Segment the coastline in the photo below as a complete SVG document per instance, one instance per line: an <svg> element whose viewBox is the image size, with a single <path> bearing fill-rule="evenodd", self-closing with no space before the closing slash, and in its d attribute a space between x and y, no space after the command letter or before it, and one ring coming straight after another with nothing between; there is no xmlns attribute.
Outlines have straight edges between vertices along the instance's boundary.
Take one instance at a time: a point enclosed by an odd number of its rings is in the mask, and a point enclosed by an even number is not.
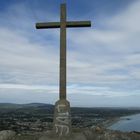
<svg viewBox="0 0 140 140"><path fill-rule="evenodd" d="M140 113L137 113L137 114L133 114L129 115L114 119L110 121L109 120L109 124L108 122L106 126L107 129L116 130L127 132L134 132L132 131L140 132L140 127L137 128L136 126L135 128L135 121L137 121L137 118L140 116ZM134 127L133 129L128 129L131 127L129 125L133 126L130 128ZM118 124L121 123L121 125ZM138 121L139 123L139 118ZM136 116L138 115L138 117ZM138 124L137 126L139 126ZM123 122L120 122L121 121Z"/></svg>
<svg viewBox="0 0 140 140"><path fill-rule="evenodd" d="M119 117L113 118L110 119L104 122L103 125L105 128L108 128L120 121L125 120L131 120L130 116L131 117L136 115L140 115L140 113L135 113L137 114L133 114ZM127 119L127 117L128 117L128 118Z"/></svg>
<svg viewBox="0 0 140 140"><path fill-rule="evenodd" d="M121 119L121 117L115 117L117 118L112 118L108 120L103 123L103 127L107 128L107 129L114 124L120 121Z"/></svg>

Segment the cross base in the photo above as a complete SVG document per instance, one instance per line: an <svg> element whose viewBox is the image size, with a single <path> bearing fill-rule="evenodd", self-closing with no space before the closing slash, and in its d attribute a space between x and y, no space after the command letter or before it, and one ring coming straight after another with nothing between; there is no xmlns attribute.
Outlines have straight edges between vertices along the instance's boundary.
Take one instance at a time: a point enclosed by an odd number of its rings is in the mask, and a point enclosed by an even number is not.
<svg viewBox="0 0 140 140"><path fill-rule="evenodd" d="M54 134L55 134L60 137L70 136L71 134L71 121L70 108L70 104L67 100L63 99L58 100L55 104L54 116L53 129Z"/></svg>

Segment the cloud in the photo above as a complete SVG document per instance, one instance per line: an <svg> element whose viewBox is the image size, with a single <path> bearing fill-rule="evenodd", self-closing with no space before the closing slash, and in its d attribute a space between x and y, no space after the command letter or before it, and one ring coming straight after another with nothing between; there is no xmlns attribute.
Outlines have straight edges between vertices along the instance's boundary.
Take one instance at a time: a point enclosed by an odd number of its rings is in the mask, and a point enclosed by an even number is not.
<svg viewBox="0 0 140 140"><path fill-rule="evenodd" d="M139 91L135 91L135 94L131 93L133 92L111 91L113 90L109 87L103 87L83 86L75 85L71 85L69 86L68 87L68 99L70 102L72 107L73 106L81 106L85 107L85 106L89 107L94 106L98 107L100 106L109 107L113 106L114 107L118 106L121 107L127 107L129 106L134 107L139 106L139 101L140 95L136 93L139 93ZM24 85L12 84L0 84L0 95L1 97L0 102L4 102L6 100L10 101L8 102L24 103L37 102L39 101L43 103L49 103L54 104L57 99L58 101L58 95L59 97L58 90L58 86L54 86L50 85L44 86ZM125 102L125 104L122 104L122 102Z"/></svg>
<svg viewBox="0 0 140 140"><path fill-rule="evenodd" d="M127 7L128 8L124 10L122 14L121 12L120 14L113 17L112 20L111 22L110 20L110 25L113 24L111 25L117 24L117 29L120 29L130 33L135 33L133 34L140 32L139 23L140 25L140 18L138 14L139 10L140 11L139 7L140 3L140 1L137 1L133 3Z"/></svg>
<svg viewBox="0 0 140 140"><path fill-rule="evenodd" d="M8 30L4 28L5 29L0 29L1 33L0 34L1 41L0 48L1 49L0 56L0 61L1 69L0 73L2 78L5 75L9 75L9 79L3 79L1 78L0 82L5 82L2 80L10 80L11 76L13 79L13 83L15 78L19 83L26 82L32 83L35 79L36 81L40 78L43 80L46 76L48 80L50 76L50 74L53 74L50 79L57 79L58 56L57 51L53 50L51 46L52 45L49 45L45 48L39 44L36 44L32 42L30 42L28 38L22 36L14 31Z"/></svg>
<svg viewBox="0 0 140 140"><path fill-rule="evenodd" d="M140 97L139 92L140 82L139 84L140 76L140 50L139 46L140 42L139 37L140 31L139 29L140 17L138 16L140 3L139 1L133 3L123 10L110 17L104 17L102 20L104 23L101 28L94 29L94 25L92 28L80 29L72 29L68 30L68 41L67 45L68 49L68 80L68 96L73 105L79 106L81 105L86 106L100 106L123 105L127 106L132 99ZM18 102L17 98L21 102L29 102L28 96L32 101L45 102L45 98L50 103L54 102L58 97L59 69L59 30L41 30L36 30L34 26L36 21L29 9L23 2L10 6L3 12L0 15L2 17L0 25L0 80L0 93L1 101ZM53 20L56 18L56 14L52 13L52 15L47 16L48 20ZM45 16L45 11L38 10L38 14L43 13L42 17ZM139 103L131 102L132 106L139 105ZM93 20L96 28L96 21ZM11 94L9 96L6 97L7 94ZM87 101L83 101L85 97ZM36 96L33 95L37 92ZM17 97L19 93L20 97Z"/></svg>

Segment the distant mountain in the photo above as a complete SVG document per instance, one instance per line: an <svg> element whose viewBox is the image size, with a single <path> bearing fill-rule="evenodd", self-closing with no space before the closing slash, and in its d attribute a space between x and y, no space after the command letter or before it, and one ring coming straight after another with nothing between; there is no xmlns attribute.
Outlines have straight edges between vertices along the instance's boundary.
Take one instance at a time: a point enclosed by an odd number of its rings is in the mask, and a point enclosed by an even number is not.
<svg viewBox="0 0 140 140"><path fill-rule="evenodd" d="M19 108L23 105L18 104L8 103L0 103L0 109L14 109Z"/></svg>
<svg viewBox="0 0 140 140"><path fill-rule="evenodd" d="M50 104L40 103L30 103L28 104L24 104L21 106L28 107L45 107L43 106L48 107L52 107L54 105Z"/></svg>
<svg viewBox="0 0 140 140"><path fill-rule="evenodd" d="M0 109L8 109L6 108L11 109L9 108L14 109L22 108L29 107L45 107L43 106L48 107L50 107L54 106L50 104L38 103L33 103L25 104L21 104L7 103L0 103Z"/></svg>

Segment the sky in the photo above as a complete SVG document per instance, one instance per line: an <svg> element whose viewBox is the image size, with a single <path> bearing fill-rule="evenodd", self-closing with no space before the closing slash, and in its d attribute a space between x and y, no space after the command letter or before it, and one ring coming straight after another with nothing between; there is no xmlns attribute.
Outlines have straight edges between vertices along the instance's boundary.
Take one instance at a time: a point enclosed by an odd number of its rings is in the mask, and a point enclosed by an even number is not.
<svg viewBox="0 0 140 140"><path fill-rule="evenodd" d="M59 98L59 60L60 38L60 29L50 29L38 30L34 27L36 22L43 22L60 21L60 3L67 2L67 21L91 20L92 24L92 28L73 28L67 29L67 95L70 102L71 106L86 107L140 107L140 29L139 24L140 26L140 0L61 0L0 0L0 103L32 103L34 102L54 104Z"/></svg>

